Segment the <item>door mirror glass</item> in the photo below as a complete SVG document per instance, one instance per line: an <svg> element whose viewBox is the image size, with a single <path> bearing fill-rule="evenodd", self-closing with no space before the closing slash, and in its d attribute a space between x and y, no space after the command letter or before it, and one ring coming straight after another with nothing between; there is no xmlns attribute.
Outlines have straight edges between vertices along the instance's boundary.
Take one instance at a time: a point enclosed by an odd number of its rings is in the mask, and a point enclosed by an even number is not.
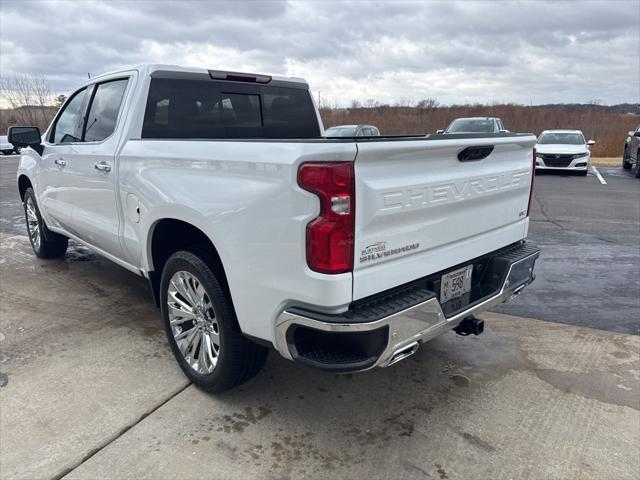
<svg viewBox="0 0 640 480"><path fill-rule="evenodd" d="M27 147L39 145L41 144L41 135L38 127L26 126L17 126L8 128L8 142L14 145L14 147Z"/></svg>

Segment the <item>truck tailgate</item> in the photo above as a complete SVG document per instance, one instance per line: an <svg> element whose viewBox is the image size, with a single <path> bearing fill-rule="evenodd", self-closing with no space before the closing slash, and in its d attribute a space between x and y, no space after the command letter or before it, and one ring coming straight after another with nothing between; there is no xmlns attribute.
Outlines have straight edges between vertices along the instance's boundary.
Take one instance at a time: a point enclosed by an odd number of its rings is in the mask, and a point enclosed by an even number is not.
<svg viewBox="0 0 640 480"><path fill-rule="evenodd" d="M486 138L416 139L359 141L355 165L356 193L356 215L353 298L356 300L454 266L518 241L526 236L528 225L527 211L533 166L532 152L536 139L535 135L515 135ZM487 157L477 160L459 160L459 153L468 148L471 153L483 152L480 147L494 147Z"/></svg>

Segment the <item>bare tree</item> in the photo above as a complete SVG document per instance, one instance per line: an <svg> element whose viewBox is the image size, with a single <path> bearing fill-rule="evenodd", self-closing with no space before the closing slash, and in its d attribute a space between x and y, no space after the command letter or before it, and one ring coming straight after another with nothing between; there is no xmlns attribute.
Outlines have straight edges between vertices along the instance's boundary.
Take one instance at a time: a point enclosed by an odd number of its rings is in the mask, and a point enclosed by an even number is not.
<svg viewBox="0 0 640 480"><path fill-rule="evenodd" d="M63 94L59 94L61 95L56 96L54 100L54 106L59 109L65 102L67 98L67 96Z"/></svg>
<svg viewBox="0 0 640 480"><path fill-rule="evenodd" d="M422 110L438 108L439 106L439 102L434 98L429 97L429 98L424 99L419 101L416 105L417 108Z"/></svg>
<svg viewBox="0 0 640 480"><path fill-rule="evenodd" d="M0 104L9 109L2 113L8 117L1 122L11 124L33 125L45 129L56 110L53 105L51 92L47 79L41 74L22 73L0 78Z"/></svg>
<svg viewBox="0 0 640 480"><path fill-rule="evenodd" d="M379 107L379 102L372 98L366 100L365 107L370 109Z"/></svg>

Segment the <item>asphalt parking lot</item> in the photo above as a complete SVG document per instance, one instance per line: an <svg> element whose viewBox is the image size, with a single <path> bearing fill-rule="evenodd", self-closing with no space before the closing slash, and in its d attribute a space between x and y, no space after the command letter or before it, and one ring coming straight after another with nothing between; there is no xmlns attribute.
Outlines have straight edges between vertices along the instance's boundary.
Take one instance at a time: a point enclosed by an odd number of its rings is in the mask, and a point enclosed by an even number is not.
<svg viewBox="0 0 640 480"><path fill-rule="evenodd" d="M522 296L499 308L500 312L575 325L592 327L615 332L640 334L640 180L634 178L632 173L621 168L596 167L606 184L602 183L591 171L587 177L549 173L537 174L529 235L542 249L542 256L536 267L537 279Z"/></svg>
<svg viewBox="0 0 640 480"><path fill-rule="evenodd" d="M213 397L187 383L167 347L158 312L152 304L146 281L95 255L82 246L72 245L64 261L40 261L31 254L15 184L16 157L0 157L0 477L4 479L187 478L505 478L600 478L633 479L640 478L640 181L619 168L599 168L605 184L595 176L538 175L529 236L543 248L535 282L517 300L483 316L487 323L484 335L465 339L450 332L421 347L415 355L393 367L352 375L336 375L313 370L271 354L263 372L237 390Z"/></svg>

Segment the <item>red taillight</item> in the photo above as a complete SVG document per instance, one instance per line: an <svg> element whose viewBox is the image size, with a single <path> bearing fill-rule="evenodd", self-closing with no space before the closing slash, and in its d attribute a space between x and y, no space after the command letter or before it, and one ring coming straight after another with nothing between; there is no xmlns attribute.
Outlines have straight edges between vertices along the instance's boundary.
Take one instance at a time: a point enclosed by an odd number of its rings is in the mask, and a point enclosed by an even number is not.
<svg viewBox="0 0 640 480"><path fill-rule="evenodd" d="M529 217L531 210L531 206L533 195L534 187L534 183L536 167L536 149L534 146L533 151L533 155L532 166L531 179L528 204L527 211L527 215L525 216Z"/></svg>
<svg viewBox="0 0 640 480"><path fill-rule="evenodd" d="M353 163L333 162L321 163L303 163L298 172L298 184L303 188L317 195L320 200L320 215L307 225L306 236L306 248L307 264L312 270L323 273L334 274L352 271L353 267L353 251L355 204L355 193Z"/></svg>

